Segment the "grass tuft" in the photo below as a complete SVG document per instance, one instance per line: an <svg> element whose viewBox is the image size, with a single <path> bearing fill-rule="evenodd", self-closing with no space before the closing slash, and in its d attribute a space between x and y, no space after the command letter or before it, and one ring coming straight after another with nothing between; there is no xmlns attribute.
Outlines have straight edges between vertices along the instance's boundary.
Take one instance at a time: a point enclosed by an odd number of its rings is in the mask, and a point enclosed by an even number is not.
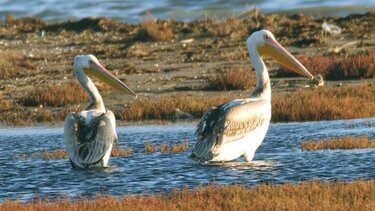
<svg viewBox="0 0 375 211"><path fill-rule="evenodd" d="M331 56L327 56L299 57L299 61L314 75L319 74L323 75L325 79L330 80L347 80L358 79L375 78L375 65L373 61L375 61L375 51L370 51L368 52L362 52L355 55L343 56L339 56L341 57L335 55ZM276 71L276 77L285 77L298 76L295 74L282 68Z"/></svg>
<svg viewBox="0 0 375 211"><path fill-rule="evenodd" d="M65 106L69 104L73 104L82 102L87 100L87 95L79 85L77 82L71 82L67 84L54 85L44 89L38 89L24 97L21 101L24 106L37 106L41 105L46 106Z"/></svg>
<svg viewBox="0 0 375 211"><path fill-rule="evenodd" d="M27 70L31 70L35 69L35 66L31 63L29 59L21 53L17 51L0 51L0 78L4 79L14 77L19 75L24 72L27 72Z"/></svg>
<svg viewBox="0 0 375 211"><path fill-rule="evenodd" d="M140 40L149 41L147 40L158 41L169 41L172 39L173 35L171 28L168 26L168 22L163 22L152 19L149 19L144 21L139 25L141 26L136 36L136 39Z"/></svg>
<svg viewBox="0 0 375 211"><path fill-rule="evenodd" d="M111 152L111 157L128 157L132 155L133 155L133 150L129 148L120 148L114 147Z"/></svg>
<svg viewBox="0 0 375 211"><path fill-rule="evenodd" d="M189 149L189 142L190 141L186 140L182 143L172 144L173 145L161 144L160 147L160 152L163 153L179 153L185 151Z"/></svg>
<svg viewBox="0 0 375 211"><path fill-rule="evenodd" d="M155 145L151 143L147 142L144 142L144 149L145 153L152 153L157 151L157 149Z"/></svg>
<svg viewBox="0 0 375 211"><path fill-rule="evenodd" d="M309 151L316 150L331 149L329 150L340 149L356 149L371 148L375 148L375 139L370 139L366 136L355 137L351 136L346 136L348 137L331 138L319 140L310 140L305 142L301 144L301 149Z"/></svg>
<svg viewBox="0 0 375 211"><path fill-rule="evenodd" d="M239 69L232 69L223 71L217 74L216 76L209 79L209 84L208 89L217 90L236 90L240 89L241 90L248 89L255 86L256 81L256 77L255 72L249 69L237 68Z"/></svg>

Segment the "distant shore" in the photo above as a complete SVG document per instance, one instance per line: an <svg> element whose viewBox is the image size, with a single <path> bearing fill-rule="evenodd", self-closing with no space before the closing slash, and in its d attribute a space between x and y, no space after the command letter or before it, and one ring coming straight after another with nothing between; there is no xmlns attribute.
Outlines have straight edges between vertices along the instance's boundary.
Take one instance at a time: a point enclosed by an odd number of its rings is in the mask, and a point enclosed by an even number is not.
<svg viewBox="0 0 375 211"><path fill-rule="evenodd" d="M85 109L87 97L77 84L71 66L73 57L78 54L94 54L111 71L138 93L138 98L134 99L121 95L102 84L98 84L107 108L114 111L118 120L124 122L153 121L157 122L172 121L179 119L175 109L191 114L195 121L210 107L233 99L247 97L255 83L255 76L251 66L245 44L246 38L254 31L265 28L273 32L276 38L298 58L314 74L322 74L326 81L325 86L315 87L306 80L288 73L272 62L267 62L271 76L273 92L273 122L345 119L371 117L375 112L375 102L367 99L374 99L374 67L370 65L375 56L375 13L355 14L342 17L326 17L316 18L299 14L263 14L256 10L251 10L246 13L223 20L209 18L187 22L148 19L138 24L130 24L107 18L86 18L75 21L50 22L31 17L23 18L16 18L10 15L0 25L0 102L0 121L2 125L19 125L54 124L62 122L68 112ZM323 31L322 25L325 21L341 28L340 34L333 35Z"/></svg>

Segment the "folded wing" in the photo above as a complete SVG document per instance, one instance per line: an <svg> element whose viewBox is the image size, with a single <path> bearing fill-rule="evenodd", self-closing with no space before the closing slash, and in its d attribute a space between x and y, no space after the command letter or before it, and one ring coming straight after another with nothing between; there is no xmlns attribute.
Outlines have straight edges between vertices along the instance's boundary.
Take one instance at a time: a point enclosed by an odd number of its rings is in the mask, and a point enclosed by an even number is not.
<svg viewBox="0 0 375 211"><path fill-rule="evenodd" d="M86 168L98 164L104 156L112 147L113 143L118 139L114 128L114 115L110 110L105 113L93 117L88 121L77 113L71 113L65 118L64 136L66 148L68 152L70 160L73 166L81 168Z"/></svg>

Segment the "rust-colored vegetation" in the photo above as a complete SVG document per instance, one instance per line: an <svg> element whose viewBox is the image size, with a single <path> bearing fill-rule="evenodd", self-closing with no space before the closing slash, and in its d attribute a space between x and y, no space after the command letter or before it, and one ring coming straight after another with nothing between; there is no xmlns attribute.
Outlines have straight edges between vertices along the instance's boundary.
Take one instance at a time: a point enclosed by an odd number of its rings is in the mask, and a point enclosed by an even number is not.
<svg viewBox="0 0 375 211"><path fill-rule="evenodd" d="M248 35L248 31L246 23L245 25L243 20L237 17L231 17L223 21L217 22L216 21L211 19L207 20L208 22L212 22L211 24L207 24L207 30L210 35L210 36L219 37L226 37L228 36L232 38L246 37Z"/></svg>
<svg viewBox="0 0 375 211"><path fill-rule="evenodd" d="M68 155L66 150L64 149L59 149L55 150L44 150L40 153L40 157L43 159L43 160L60 159L64 159L68 158ZM128 157L132 155L133 154L133 150L129 148L122 148L114 147L111 152L111 157ZM37 154L33 154L28 157L31 157L32 158L39 157L39 156L35 155ZM21 154L23 155L17 156L20 157L27 157L29 156L28 155Z"/></svg>
<svg viewBox="0 0 375 211"><path fill-rule="evenodd" d="M148 41L148 40L157 41L169 41L173 38L173 33L169 25L168 26L168 22L164 22L152 19L149 19L144 21L140 24L140 28L136 36L136 39Z"/></svg>
<svg viewBox="0 0 375 211"><path fill-rule="evenodd" d="M0 93L0 112L5 112L11 110L13 106L13 102L12 101L3 99L3 98Z"/></svg>
<svg viewBox="0 0 375 211"><path fill-rule="evenodd" d="M65 106L69 104L74 104L82 102L87 100L87 95L79 85L75 82L71 82L67 84L62 84L54 85L44 89L38 89L34 91L26 96L21 100L24 106L37 106L41 105L46 106Z"/></svg>
<svg viewBox="0 0 375 211"><path fill-rule="evenodd" d="M177 95L173 95L169 96L166 96L155 99L139 99L131 104L124 107L125 108L116 113L120 114L120 119L130 121L148 120L157 119L174 119L176 111L175 109L178 108L183 111L191 114L195 117L199 117L209 108L220 104L229 100L230 98L227 96L221 95L210 98L203 100L201 96Z"/></svg>
<svg viewBox="0 0 375 211"><path fill-rule="evenodd" d="M106 196L100 195L91 200L87 199L80 199L71 201L67 199L60 199L54 202L44 199L35 200L26 203L17 201L6 200L0 206L0 210L6 210L10 211L17 210L99 210L149 210L151 206L153 210L292 210L372 210L375 205L375 185L374 181L359 180L352 182L343 182L339 181L328 183L330 182L309 181L292 184L289 183L280 185L265 184L261 184L255 187L248 187L240 185L209 185L205 187L198 187L193 190L186 189L180 190L175 190L168 194L158 194L151 196L125 196L120 198L113 196Z"/></svg>
<svg viewBox="0 0 375 211"><path fill-rule="evenodd" d="M354 55L344 56L318 56L308 57L304 56L299 58L302 64L314 75L319 74L323 75L325 79L330 80L347 80L358 79L373 78L375 75L375 51L369 51L367 52L362 52ZM281 68L277 72L277 77L283 77L296 76L296 74L285 70Z"/></svg>
<svg viewBox="0 0 375 211"><path fill-rule="evenodd" d="M0 78L4 79L14 77L20 75L22 72L35 69L35 67L28 58L21 53L22 52L15 51L11 51L7 50L9 51L0 51Z"/></svg>
<svg viewBox="0 0 375 211"><path fill-rule="evenodd" d="M144 142L144 149L145 153L152 153L157 151L157 149L155 145L151 143L147 142Z"/></svg>
<svg viewBox="0 0 375 211"><path fill-rule="evenodd" d="M285 94L273 96L272 105L272 121L276 122L297 121L313 121L326 120L349 119L369 117L373 116L375 112L375 101L368 99L375 99L375 86L370 84L364 85L342 87L338 87L330 88L326 87L313 90L297 90L297 91Z"/></svg>
<svg viewBox="0 0 375 211"><path fill-rule="evenodd" d="M256 77L255 72L250 69L246 68L239 68L235 69L229 69L222 71L218 73L213 77L210 78L209 81L208 89L217 90L234 90L241 89L239 90L248 89L255 86L256 81Z"/></svg>
<svg viewBox="0 0 375 211"><path fill-rule="evenodd" d="M345 137L331 138L319 140L309 140L301 144L301 149L304 150L310 151L315 150L320 150L327 149L331 150L338 149L354 149L371 148L375 148L375 139L370 139L366 136L355 137L351 136L347 136Z"/></svg>
<svg viewBox="0 0 375 211"><path fill-rule="evenodd" d="M64 159L68 157L68 155L66 151L67 150L60 149L51 151L44 150L41 152L41 156L43 160L60 159Z"/></svg>
<svg viewBox="0 0 375 211"><path fill-rule="evenodd" d="M185 142L174 144L169 145L167 144L161 144L160 147L160 152L163 153L179 153L185 151L189 149L189 141L187 140L183 141Z"/></svg>
<svg viewBox="0 0 375 211"><path fill-rule="evenodd" d="M112 147L111 156L114 157L128 157L132 155L133 155L133 150L129 148L122 148L114 147L113 149Z"/></svg>

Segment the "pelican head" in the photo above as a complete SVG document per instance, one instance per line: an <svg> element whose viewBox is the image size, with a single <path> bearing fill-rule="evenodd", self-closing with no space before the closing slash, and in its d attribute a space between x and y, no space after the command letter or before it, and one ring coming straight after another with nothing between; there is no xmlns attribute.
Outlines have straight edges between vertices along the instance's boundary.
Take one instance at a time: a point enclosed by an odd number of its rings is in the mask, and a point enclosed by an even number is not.
<svg viewBox="0 0 375 211"><path fill-rule="evenodd" d="M255 47L260 56L269 56L274 59L282 65L288 69L293 71L303 76L305 76L311 79L313 78L313 75L288 51L282 46L277 42L274 36L270 31L266 30L261 30L253 33L247 40L247 44L249 48Z"/></svg>
<svg viewBox="0 0 375 211"><path fill-rule="evenodd" d="M75 56L74 60L74 64L73 66L76 73L77 75L77 70L83 70L86 74L90 75L94 75L96 77L109 85L125 94L129 95L136 96L136 93L129 88L128 86L118 79L101 65L97 58L93 55L89 54L87 55L79 55Z"/></svg>

